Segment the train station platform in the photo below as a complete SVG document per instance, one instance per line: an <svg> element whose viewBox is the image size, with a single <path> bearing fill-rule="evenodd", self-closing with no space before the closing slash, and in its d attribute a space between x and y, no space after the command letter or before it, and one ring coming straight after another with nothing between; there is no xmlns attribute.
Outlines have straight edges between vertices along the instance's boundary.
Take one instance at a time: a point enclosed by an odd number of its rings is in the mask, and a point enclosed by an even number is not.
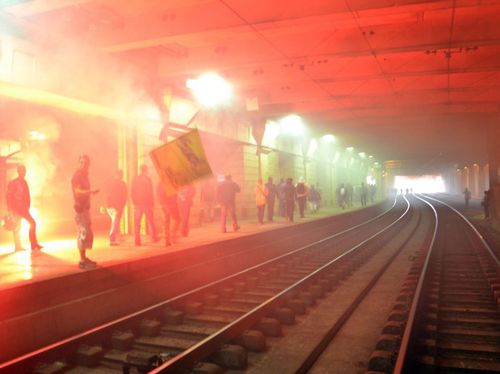
<svg viewBox="0 0 500 374"><path fill-rule="evenodd" d="M102 232L96 233L93 249L87 251L87 256L98 263L96 269L132 262L151 257L173 253L217 242L239 238L249 235L277 229L359 209L362 207L356 206L343 210L337 207L326 207L314 214L308 212L304 218L299 218L297 214L293 223L285 222L284 218L277 216L273 222L265 222L262 226L253 218L239 220L240 230L234 233L228 223L228 233L220 233L220 224L218 220L205 224L192 227L188 237L179 236L173 245L165 247L163 239L153 244L148 236L142 236L143 241L142 246L136 247L132 236L123 236L119 246L110 246L106 233ZM14 251L12 243L0 243L0 291L9 288L73 274L77 274L89 270L82 270L78 267L79 257L75 237L45 241L42 235L39 239L44 248L40 251L33 252L29 250ZM163 238L160 229L160 238Z"/></svg>

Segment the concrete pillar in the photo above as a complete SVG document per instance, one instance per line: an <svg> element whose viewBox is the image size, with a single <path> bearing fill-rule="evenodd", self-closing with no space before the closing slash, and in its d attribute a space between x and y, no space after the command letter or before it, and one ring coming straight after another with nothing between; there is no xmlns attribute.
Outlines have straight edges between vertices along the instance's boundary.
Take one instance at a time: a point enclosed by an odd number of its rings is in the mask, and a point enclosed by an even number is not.
<svg viewBox="0 0 500 374"><path fill-rule="evenodd" d="M490 215L495 220L499 218L500 206L500 118L497 118L489 124L487 142L488 155L489 175L490 205Z"/></svg>
<svg viewBox="0 0 500 374"><path fill-rule="evenodd" d="M466 188L470 189L470 171L468 166L466 166L463 168L462 177L462 191Z"/></svg>
<svg viewBox="0 0 500 374"><path fill-rule="evenodd" d="M399 174L400 174L401 166L401 161L399 160L387 160L389 161L384 161L384 167L385 173L383 174L384 178L384 182L385 190L386 194L392 192L390 191L394 188L395 176Z"/></svg>
<svg viewBox="0 0 500 374"><path fill-rule="evenodd" d="M462 188L462 172L461 170L457 168L454 176L455 177L454 181L455 181L454 185L454 189L453 191L457 194L458 194L462 193L463 189Z"/></svg>
<svg viewBox="0 0 500 374"><path fill-rule="evenodd" d="M129 196L130 198L131 184L133 179L137 173L139 160L138 159L138 143L137 128L134 126L124 126L119 130L118 141L118 151L119 155L118 160L118 165L123 171L123 176L128 188ZM133 207L129 197L122 219L121 228L123 233L129 234L134 232L134 226Z"/></svg>
<svg viewBox="0 0 500 374"><path fill-rule="evenodd" d="M472 193L472 196L479 196L480 192L479 185L479 165L477 164L473 164L470 169L470 189Z"/></svg>

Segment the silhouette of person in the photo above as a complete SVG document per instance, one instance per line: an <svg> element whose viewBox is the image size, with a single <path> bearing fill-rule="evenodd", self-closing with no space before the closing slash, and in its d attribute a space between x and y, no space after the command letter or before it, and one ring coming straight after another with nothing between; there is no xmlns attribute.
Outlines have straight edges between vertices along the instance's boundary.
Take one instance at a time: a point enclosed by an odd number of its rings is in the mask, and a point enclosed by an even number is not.
<svg viewBox="0 0 500 374"><path fill-rule="evenodd" d="M146 165L142 165L140 169L140 174L134 178L132 185L132 199L135 209L134 231L135 239L135 246L141 246L140 227L142 216L145 215L146 220L146 224L151 233L152 241L155 242L158 240L156 233L156 229L154 221L154 214L153 210L154 206L154 199L152 182L148 175L148 168Z"/></svg>
<svg viewBox="0 0 500 374"><path fill-rule="evenodd" d="M75 220L78 226L78 230L77 243L80 254L79 268L84 269L95 267L96 262L89 259L86 255L86 250L92 248L94 236L91 223L90 210L90 201L91 195L97 194L100 190L92 190L90 184L88 173L90 165L90 158L86 155L81 155L79 158L79 166L72 178L71 182L74 200Z"/></svg>
<svg viewBox="0 0 500 374"><path fill-rule="evenodd" d="M116 237L120 234L120 223L121 219L127 199L127 188L126 184L122 179L122 170L117 170L114 176L107 186L106 206L106 210L111 220L111 225L109 235L110 246L120 245Z"/></svg>
<svg viewBox="0 0 500 374"><path fill-rule="evenodd" d="M43 247L38 243L36 233L36 223L29 210L31 204L31 200L29 187L25 179L26 173L26 169L24 165L19 165L17 168L18 177L8 183L6 197L7 207L10 214L24 219L28 222L30 227L29 232L29 238L32 251L40 250ZM22 250L20 235L20 226L18 222L13 232L15 246L15 250Z"/></svg>

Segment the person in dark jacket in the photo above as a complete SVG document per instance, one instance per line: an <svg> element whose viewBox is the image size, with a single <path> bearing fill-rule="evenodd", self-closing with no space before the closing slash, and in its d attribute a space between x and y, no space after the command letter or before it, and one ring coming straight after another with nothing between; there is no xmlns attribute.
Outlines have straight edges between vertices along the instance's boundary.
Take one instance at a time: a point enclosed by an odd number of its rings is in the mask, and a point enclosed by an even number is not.
<svg viewBox="0 0 500 374"><path fill-rule="evenodd" d="M296 190L294 185L293 184L293 179L291 178L287 178L283 190L285 204L286 214L286 221L289 222L293 222L294 220L294 207L296 196Z"/></svg>
<svg viewBox="0 0 500 374"><path fill-rule="evenodd" d="M71 182L74 201L75 220L78 226L78 230L77 243L80 255L79 267L82 269L95 268L96 262L89 259L86 255L86 250L92 248L94 236L91 223L90 210L90 202L91 196L97 194L99 190L92 190L90 184L88 173L90 165L90 158L86 155L81 155L79 158L79 167L73 176Z"/></svg>
<svg viewBox="0 0 500 374"><path fill-rule="evenodd" d="M366 206L367 204L367 200L368 190L364 182L361 183L360 194L361 206Z"/></svg>
<svg viewBox="0 0 500 374"><path fill-rule="evenodd" d="M319 206L319 202L321 198L320 195L319 190L316 189L314 185L311 185L311 187L309 190L308 195L308 199L310 207L312 213L317 213Z"/></svg>
<svg viewBox="0 0 500 374"><path fill-rule="evenodd" d="M217 191L217 200L221 207L221 230L224 234L226 231L226 218L229 213L231 215L233 231L239 230L240 226L238 225L236 213L235 208L235 199L236 193L240 192L240 187L232 179L231 175L226 175L223 181L218 184Z"/></svg>
<svg viewBox="0 0 500 374"><path fill-rule="evenodd" d="M275 201L277 194L277 187L273 182L273 178L269 177L265 187L267 195L267 218L269 222L272 222L274 217L274 207Z"/></svg>
<svg viewBox="0 0 500 374"><path fill-rule="evenodd" d="M471 191L466 187L463 193L464 195L465 202L465 206L468 206L469 204L469 202L471 198Z"/></svg>
<svg viewBox="0 0 500 374"><path fill-rule="evenodd" d="M482 201L481 204L483 206L484 212L484 218L487 219L490 217L490 209L491 199L491 189L489 190L484 191L484 196Z"/></svg>
<svg viewBox="0 0 500 374"><path fill-rule="evenodd" d="M161 182L157 186L157 194L158 200L161 206L164 217L165 223L164 230L165 228L165 246L169 246L175 242L177 236L181 221L178 205L178 199L177 194L167 195ZM173 222L173 228L171 231L170 226L172 220Z"/></svg>
<svg viewBox="0 0 500 374"><path fill-rule="evenodd" d="M19 165L17 168L18 177L9 182L7 187L6 200L8 210L10 214L24 219L28 222L30 227L29 232L29 238L32 251L40 250L42 247L38 242L36 234L36 223L29 210L31 204L31 200L29 187L25 179L26 169L24 165ZM15 245L15 250L22 250L20 235L19 231L21 226L17 224L13 232Z"/></svg>
<svg viewBox="0 0 500 374"><path fill-rule="evenodd" d="M150 232L153 242L158 241L154 219L154 214L153 210L154 206L154 199L152 182L148 175L148 169L146 165L142 165L140 169L140 174L134 178L132 185L132 199L135 209L134 231L135 237L135 246L141 246L140 229L142 216L145 215L146 220L146 224Z"/></svg>
<svg viewBox="0 0 500 374"><path fill-rule="evenodd" d="M122 179L122 171L118 170L115 174L113 179L108 183L106 201L106 210L111 220L111 225L109 235L110 246L114 246L119 245L117 238L120 233L120 225L121 219L127 199L127 188L126 184Z"/></svg>

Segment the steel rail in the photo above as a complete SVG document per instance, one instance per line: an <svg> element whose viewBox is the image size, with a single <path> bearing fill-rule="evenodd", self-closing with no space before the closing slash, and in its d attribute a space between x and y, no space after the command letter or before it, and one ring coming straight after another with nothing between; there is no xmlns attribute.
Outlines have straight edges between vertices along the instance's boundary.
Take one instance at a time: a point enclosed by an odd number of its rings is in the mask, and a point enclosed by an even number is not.
<svg viewBox="0 0 500 374"><path fill-rule="evenodd" d="M394 364L393 374L398 374L403 372L408 354L408 350L411 339L415 333L414 324L416 318L417 308L423 296L423 285L428 275L428 271L431 255L435 247L436 240L439 222L437 211L432 204L417 195L414 196L422 201L430 207L434 214L435 220L435 224L433 234L421 273L417 285L411 306L409 312L408 317L401 341L398 354L395 365Z"/></svg>
<svg viewBox="0 0 500 374"><path fill-rule="evenodd" d="M196 293L209 290L226 282L234 279L268 265L281 260L287 257L344 235L358 229L384 217L392 212L396 208L397 202L396 198L391 207L371 219L339 232L328 236L317 241L306 245L287 253L278 256L238 272L196 288L143 309L100 325L83 332L61 340L8 361L0 364L0 372L5 373L17 373L22 372L27 367L33 367L41 361L54 360L60 358L57 353L52 353L62 350L75 350L93 336L98 335L102 336L128 325L150 313L154 312L161 308L191 296Z"/></svg>
<svg viewBox="0 0 500 374"><path fill-rule="evenodd" d="M398 223L405 217L409 210L410 203L405 198L407 205L406 209L400 217L384 228L343 253L317 269L311 273L253 309L218 331L207 337L193 346L170 359L154 370L150 371L150 374L171 373L181 372L186 369L193 366L198 362L214 352L214 347L221 346L225 343L241 334L241 332L253 326L261 317L266 316L270 309L281 304L284 296L306 284L319 274L324 272L339 261L381 235Z"/></svg>
<svg viewBox="0 0 500 374"><path fill-rule="evenodd" d="M491 248L487 242L481 234L471 222L460 212L452 206L441 200L425 195L425 198L435 201L444 205L456 213L468 226L476 235L476 236L487 251L491 257L494 262L496 263L497 267L500 267L500 260Z"/></svg>
<svg viewBox="0 0 500 374"><path fill-rule="evenodd" d="M307 373L325 350L354 312L382 276L412 238L419 226L421 221L421 216L419 216L417 223L411 232L402 244L397 248L395 252L377 272L362 290L361 290L353 301L340 317L338 321L329 329L315 348L310 353L296 372L298 374L303 374ZM408 203L408 209L405 213L405 216L409 211L410 205L405 196L404 198Z"/></svg>

